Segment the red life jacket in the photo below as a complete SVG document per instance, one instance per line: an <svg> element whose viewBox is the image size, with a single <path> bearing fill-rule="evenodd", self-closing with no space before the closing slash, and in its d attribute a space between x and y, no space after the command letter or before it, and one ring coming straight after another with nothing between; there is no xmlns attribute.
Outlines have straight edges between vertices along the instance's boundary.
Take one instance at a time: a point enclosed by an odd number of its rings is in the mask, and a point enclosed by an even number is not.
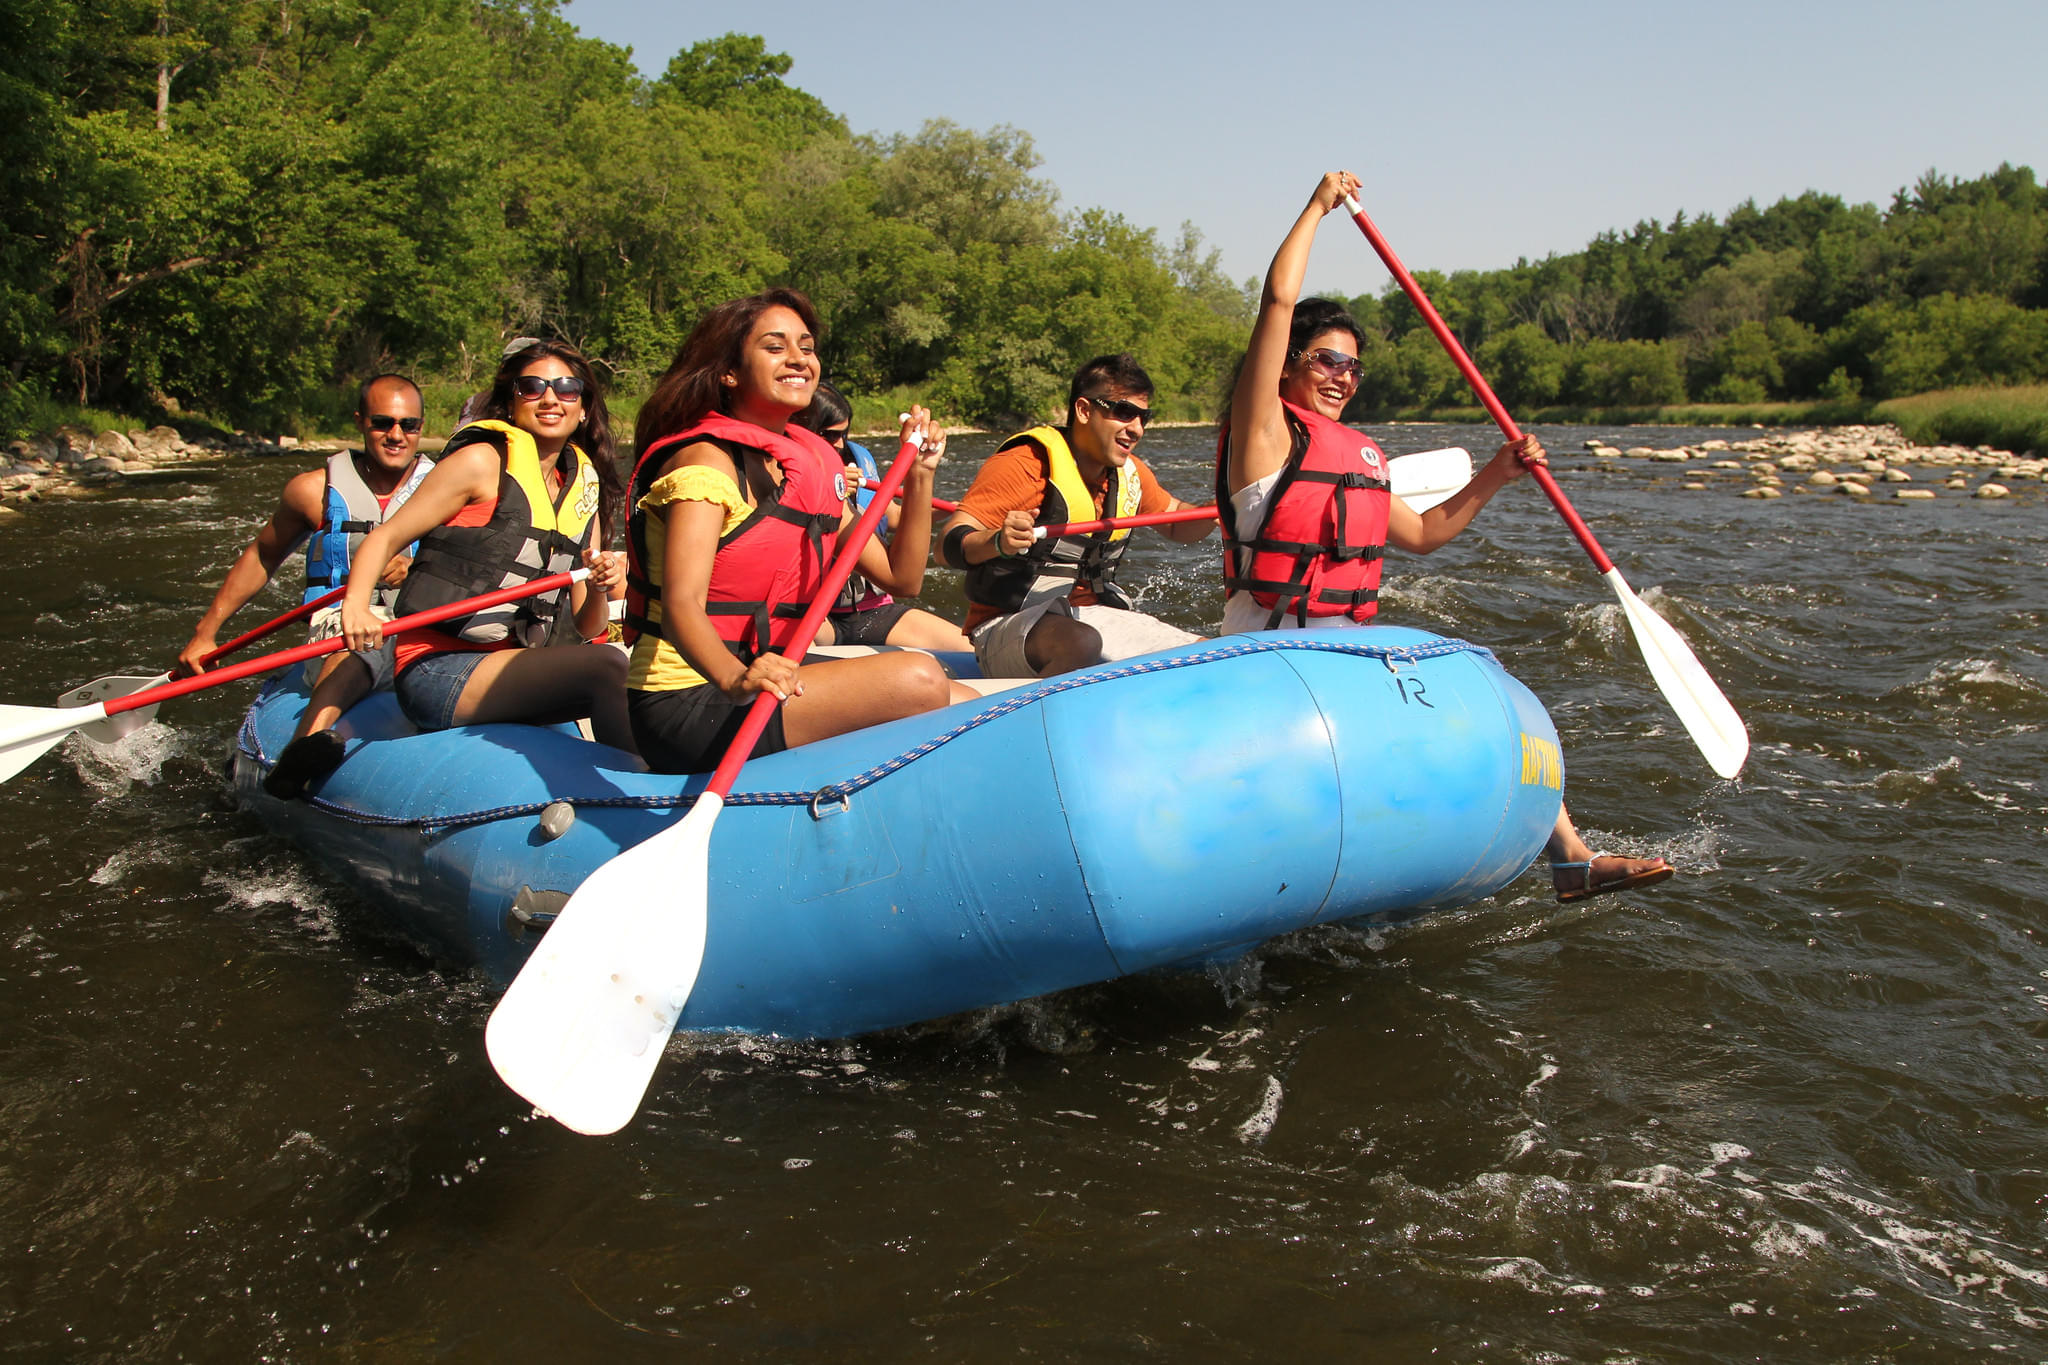
<svg viewBox="0 0 2048 1365"><path fill-rule="evenodd" d="M662 451L704 441L722 448L733 461L736 482L746 490L745 452L757 451L775 462L783 476L780 486L719 541L708 586L706 612L713 627L735 655L745 662L786 643L822 581L827 563L826 536L837 531L845 506L844 470L836 451L815 434L792 425L781 435L715 412L683 432L656 441L639 457L629 488L629 565L625 635L630 645L640 633L661 633L661 564L650 562L646 537L646 513L637 506L652 485Z"/></svg>
<svg viewBox="0 0 2048 1365"><path fill-rule="evenodd" d="M1228 427L1220 434L1217 461L1217 498L1223 543L1226 592L1247 592L1271 613L1265 628L1274 629L1291 613L1302 626L1312 617L1346 616L1363 623L1376 613L1391 495L1385 458L1376 443L1351 428L1282 399L1292 439L1291 452L1267 500L1265 516L1256 537L1241 538L1227 486Z"/></svg>

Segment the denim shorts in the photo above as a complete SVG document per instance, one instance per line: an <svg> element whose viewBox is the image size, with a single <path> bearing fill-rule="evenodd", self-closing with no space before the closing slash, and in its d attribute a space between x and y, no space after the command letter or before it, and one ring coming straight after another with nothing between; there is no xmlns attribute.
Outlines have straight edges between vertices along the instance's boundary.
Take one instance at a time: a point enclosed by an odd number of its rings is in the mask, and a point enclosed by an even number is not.
<svg viewBox="0 0 2048 1365"><path fill-rule="evenodd" d="M409 720L423 732L450 728L455 724L454 713L471 675L486 657L487 651L454 650L432 653L417 659L398 674L394 688L400 707Z"/></svg>

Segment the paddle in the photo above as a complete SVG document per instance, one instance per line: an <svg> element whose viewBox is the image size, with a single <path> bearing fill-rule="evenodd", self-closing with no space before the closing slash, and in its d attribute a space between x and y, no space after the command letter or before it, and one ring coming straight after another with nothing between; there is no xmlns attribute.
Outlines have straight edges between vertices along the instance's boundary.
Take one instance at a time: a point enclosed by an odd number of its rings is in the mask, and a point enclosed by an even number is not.
<svg viewBox="0 0 2048 1365"><path fill-rule="evenodd" d="M615 1132L634 1116L695 983L708 930L709 848L713 827L742 765L747 761L778 699L773 692L760 692L707 786L682 821L604 862L576 889L497 1006L487 1024L486 1047L491 1063L508 1086L569 1129L591 1135ZM828 570L804 616L780 652L801 659L918 454L918 434L904 444Z"/></svg>
<svg viewBox="0 0 2048 1365"><path fill-rule="evenodd" d="M78 707L55 708L0 706L0 782L12 777L74 730L81 730L108 718L153 707L166 701L345 649L348 641L339 635L268 654L184 679L153 686L131 694ZM387 634L433 624L510 601L558 589L588 577L589 569L580 568L409 615L384 626Z"/></svg>
<svg viewBox="0 0 2048 1365"><path fill-rule="evenodd" d="M171 674L165 672L152 675L112 675L99 678L64 693L57 700L58 707L69 708L107 701L170 681ZM345 584L264 623L205 654L200 661L202 668L339 600L347 590ZM115 715L82 727L80 733L99 744L112 744L153 719L156 707L152 706Z"/></svg>
<svg viewBox="0 0 2048 1365"><path fill-rule="evenodd" d="M950 513L959 510L959 504L933 495L931 499L931 504L934 509L941 512ZM872 479L863 480L862 487L869 490L878 490L883 486L880 481Z"/></svg>
<svg viewBox="0 0 2048 1365"><path fill-rule="evenodd" d="M1436 505L1464 486L1473 475L1470 454L1459 447L1395 456L1390 462L1392 491L1419 512ZM1213 507L1099 522L1075 523L1047 528L1039 534L1080 534L1122 527L1138 527L1216 515ZM931 501L935 510L949 514L960 509L958 503L934 496ZM862 484L867 489L880 489L880 481L869 479Z"/></svg>
<svg viewBox="0 0 2048 1365"><path fill-rule="evenodd" d="M1677 631L1636 596L1545 467L1531 465L1529 471L1617 595L1653 677L1711 767L1720 777L1733 779L1743 766L1750 745L1746 726ZM1354 196L1346 195L1343 204L1508 440L1517 440L1523 435L1464 350Z"/></svg>
<svg viewBox="0 0 2048 1365"><path fill-rule="evenodd" d="M1066 536L1095 534L1103 531L1164 525L1216 518L1217 508L1211 505L1127 517L1033 527L1033 538L1037 540Z"/></svg>
<svg viewBox="0 0 2048 1365"><path fill-rule="evenodd" d="M1442 502L1464 487L1472 479L1473 469L1470 453L1462 448L1453 447L1392 457L1388 462L1391 491L1418 513L1426 511Z"/></svg>

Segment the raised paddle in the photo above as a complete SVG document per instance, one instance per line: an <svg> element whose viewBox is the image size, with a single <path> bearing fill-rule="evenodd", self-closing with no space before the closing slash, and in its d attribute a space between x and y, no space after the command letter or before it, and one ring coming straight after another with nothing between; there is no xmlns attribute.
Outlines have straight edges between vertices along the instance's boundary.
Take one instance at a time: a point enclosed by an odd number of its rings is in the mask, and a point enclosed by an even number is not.
<svg viewBox="0 0 2048 1365"><path fill-rule="evenodd" d="M765 690L756 696L742 726L688 814L674 826L614 856L591 873L569 899L499 1003L486 1026L486 1047L491 1063L510 1088L576 1133L614 1133L634 1116L695 983L708 929L709 843L725 799L779 699ZM782 654L800 660L916 458L921 432L904 441L874 498L852 528Z"/></svg>
<svg viewBox="0 0 2048 1365"><path fill-rule="evenodd" d="M0 782L12 777L69 734L115 716L151 708L163 702L335 652L348 647L345 637L335 636L258 657L184 679L153 686L128 695L83 706L59 708L0 706ZM492 606L564 587L588 577L589 569L580 568L409 615L384 626L387 634L430 625Z"/></svg>
<svg viewBox="0 0 2048 1365"><path fill-rule="evenodd" d="M1617 595L1653 677L1711 767L1720 777L1733 779L1743 766L1750 745L1744 723L1674 627L1639 599L1567 499L1548 469L1532 464L1529 471ZM1508 440L1518 440L1523 435L1465 351L1354 196L1345 195L1343 204Z"/></svg>
<svg viewBox="0 0 2048 1365"><path fill-rule="evenodd" d="M170 681L171 675L167 672L150 675L113 675L99 678L62 694L57 700L58 707L77 707L107 701ZM340 599L346 591L345 584L256 627L207 653L199 661L204 667ZM120 713L81 728L81 734L100 744L112 744L154 718L155 710L154 706Z"/></svg>

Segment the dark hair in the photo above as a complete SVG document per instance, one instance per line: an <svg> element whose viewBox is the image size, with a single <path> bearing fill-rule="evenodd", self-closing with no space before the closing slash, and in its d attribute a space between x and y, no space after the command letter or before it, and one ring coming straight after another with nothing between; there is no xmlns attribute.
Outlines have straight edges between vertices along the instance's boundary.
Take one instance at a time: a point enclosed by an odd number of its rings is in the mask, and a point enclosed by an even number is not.
<svg viewBox="0 0 2048 1365"><path fill-rule="evenodd" d="M1365 343L1365 335L1362 328L1343 305L1331 299L1312 297L1300 301L1295 305L1290 324L1288 351L1290 361L1304 352L1315 337L1331 330L1344 330L1354 338L1354 353L1362 353Z"/></svg>
<svg viewBox="0 0 2048 1365"><path fill-rule="evenodd" d="M820 382L817 386L811 403L791 419L793 423L807 430L821 434L828 429L850 424L852 416L850 404L838 390L828 383Z"/></svg>
<svg viewBox="0 0 2048 1365"><path fill-rule="evenodd" d="M423 394L416 383L405 375L389 372L378 374L364 381L359 388L355 411L357 415L368 416L369 396L372 389L379 384L388 381L400 383L410 388L420 400L424 411Z"/></svg>
<svg viewBox="0 0 2048 1365"><path fill-rule="evenodd" d="M502 358L486 398L472 418L511 422L515 398L514 381L536 362L549 358L560 360L584 385L583 420L572 439L593 462L599 476L602 494L600 548L609 540L610 529L618 525L624 499L623 483L617 468L617 457L604 396L590 364L578 350L560 341L537 341Z"/></svg>
<svg viewBox="0 0 2048 1365"><path fill-rule="evenodd" d="M1110 355L1100 355L1086 362L1075 374L1071 383L1065 420L1072 423L1074 406L1079 399L1112 388L1149 398L1154 393L1154 385L1149 375L1129 352Z"/></svg>
<svg viewBox="0 0 2048 1365"><path fill-rule="evenodd" d="M714 411L724 411L728 396L721 376L741 366L746 339L759 318L772 308L785 307L797 313L816 339L822 332L815 309L806 295L793 289L775 288L719 305L700 318L639 410L635 431L636 449L643 451L667 435L683 431Z"/></svg>
<svg viewBox="0 0 2048 1365"><path fill-rule="evenodd" d="M1362 355L1365 347L1365 335L1361 326L1342 304L1326 298L1312 297L1297 302L1291 314L1287 354L1288 364L1300 356L1315 337L1331 330L1344 330L1353 336L1355 350ZM1248 357L1248 351L1239 354L1229 373L1218 418L1220 424L1226 425L1230 423L1237 385Z"/></svg>

